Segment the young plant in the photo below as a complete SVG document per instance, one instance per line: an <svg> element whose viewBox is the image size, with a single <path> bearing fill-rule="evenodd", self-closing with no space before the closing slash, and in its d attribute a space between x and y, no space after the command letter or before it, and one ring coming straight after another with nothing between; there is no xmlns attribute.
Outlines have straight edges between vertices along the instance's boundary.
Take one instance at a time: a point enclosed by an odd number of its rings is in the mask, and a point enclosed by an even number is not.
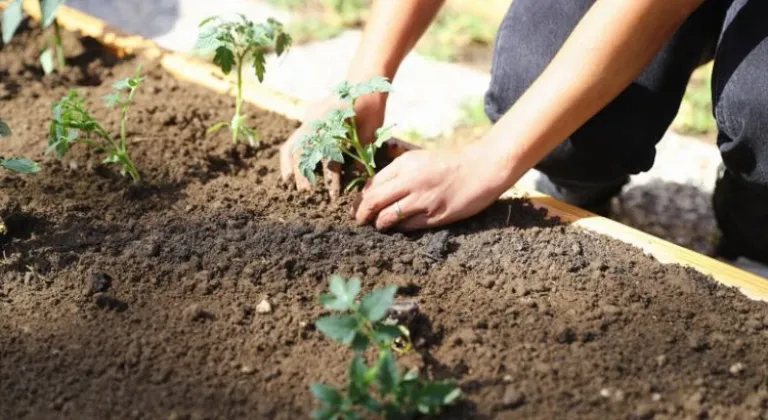
<svg viewBox="0 0 768 420"><path fill-rule="evenodd" d="M61 30L56 20L56 16L60 6L64 4L66 0L40 0L39 3L41 15L41 26L46 29L53 24L54 32L49 42L49 46L44 50L40 57L41 66L45 74L51 74L57 64L59 69L66 67L66 65L62 42ZM7 7L3 13L2 20L2 39L6 45L12 38L23 20L24 16L22 4L24 0L13 0Z"/></svg>
<svg viewBox="0 0 768 420"><path fill-rule="evenodd" d="M311 391L321 403L321 407L313 412L313 418L321 420L352 420L376 416L387 419L409 419L419 415L437 414L442 408L454 402L462 395L456 383L420 381L417 370L411 370L403 375L398 368L393 350L398 339L408 339L407 329L386 323L385 319L394 299L397 287L389 286L372 292L358 301L361 284L359 279L353 278L346 282L341 276L333 276L330 281L330 295L321 295L320 301L326 309L342 313L319 318L315 324L317 329L331 339L352 348L355 353L349 368L348 384L342 389L323 384L311 384ZM371 366L366 364L363 353L372 344L377 353L376 362Z"/></svg>
<svg viewBox="0 0 768 420"><path fill-rule="evenodd" d="M0 167L2 167L13 172L26 174L31 173L36 173L40 171L40 168L37 163L28 159L20 158L7 158L0 157ZM8 137L12 134L10 127L4 121L0 120L0 139Z"/></svg>
<svg viewBox="0 0 768 420"><path fill-rule="evenodd" d="M240 20L235 22L226 21L216 17L211 17L203 20L200 25L201 29L195 48L197 52L213 54L212 62L219 67L224 75L229 75L234 67L237 78L235 112L230 122L219 122L210 127L207 133L213 133L225 127L231 130L233 143L237 144L241 136L245 136L251 146L257 145L259 141L258 133L246 125L245 118L242 114L243 94L243 68L247 65L252 66L259 82L263 82L266 69L265 54L273 48L279 57L290 47L292 40L290 36L284 32L282 23L270 17L265 24L256 24L250 21L244 16L240 14Z"/></svg>
<svg viewBox="0 0 768 420"><path fill-rule="evenodd" d="M376 77L367 82L352 84L346 81L341 83L334 91L347 107L343 108L330 111L324 121L312 121L311 126L314 131L305 136L297 143L296 148L301 151L299 162L299 168L301 172L313 185L316 181L315 170L318 163L324 160L331 160L343 164L346 156L360 163L365 168L365 173L351 181L346 190L350 190L356 185L364 182L375 175L376 167L374 158L376 152L391 136L391 127L381 127L375 131L375 141L366 145L361 142L357 130L356 115L354 109L356 102L361 96L374 93L391 92L392 88L388 80L382 77Z"/></svg>
<svg viewBox="0 0 768 420"><path fill-rule="evenodd" d="M140 174L131 159L127 147L127 123L129 111L134 102L134 97L137 90L141 85L145 78L140 75L141 69L141 64L132 77L113 83L114 92L104 97L105 104L109 108L119 108L121 112L120 136L117 141L85 108L84 99L75 89L53 106L54 118L50 126L48 152L54 152L60 160L70 149L75 143L81 143L107 155L103 162L109 164L119 164L122 176L129 174L135 183L140 182Z"/></svg>

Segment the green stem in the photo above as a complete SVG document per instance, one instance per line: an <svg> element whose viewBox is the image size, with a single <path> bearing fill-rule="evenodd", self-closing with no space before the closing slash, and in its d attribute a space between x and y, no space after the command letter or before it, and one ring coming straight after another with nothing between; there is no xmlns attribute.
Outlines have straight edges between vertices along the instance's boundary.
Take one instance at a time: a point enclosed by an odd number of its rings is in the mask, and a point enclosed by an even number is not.
<svg viewBox="0 0 768 420"><path fill-rule="evenodd" d="M62 69L66 66L66 62L64 54L62 41L61 30L57 20L54 20L53 24L54 28L54 41L56 54L58 62L59 68Z"/></svg>
<svg viewBox="0 0 768 420"><path fill-rule="evenodd" d="M235 117L235 121L241 122L241 111L243 99L242 92L242 71L243 61L245 57L245 53L238 56L237 63L237 89L236 98ZM233 143L237 144L240 130L240 127L238 123L238 127L233 127L232 139L233 137Z"/></svg>
<svg viewBox="0 0 768 420"><path fill-rule="evenodd" d="M356 122L356 117L350 118L351 122L352 130L352 138L351 142L356 151L360 157L359 161L363 164L367 172L369 177L372 178L375 176L375 171L370 162L371 158L362 146L359 139L357 127Z"/></svg>

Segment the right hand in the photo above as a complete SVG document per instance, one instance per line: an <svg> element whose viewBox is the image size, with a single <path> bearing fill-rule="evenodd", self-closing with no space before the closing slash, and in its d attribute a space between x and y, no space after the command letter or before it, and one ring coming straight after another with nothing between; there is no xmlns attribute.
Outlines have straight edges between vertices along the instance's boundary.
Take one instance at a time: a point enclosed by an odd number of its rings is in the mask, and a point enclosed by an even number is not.
<svg viewBox="0 0 768 420"><path fill-rule="evenodd" d="M305 115L304 122L288 139L280 148L280 167L283 181L289 182L293 179L298 190L310 190L313 186L301 173L298 168L298 161L301 150L296 150L295 146L303 136L311 131L310 122L324 119L331 110L347 106L334 97L330 97L308 106ZM375 132L383 124L387 98L386 94L376 94L363 95L355 103L356 122L360 139L365 144L373 141ZM323 176L332 199L337 198L341 190L341 165L334 162L323 162Z"/></svg>

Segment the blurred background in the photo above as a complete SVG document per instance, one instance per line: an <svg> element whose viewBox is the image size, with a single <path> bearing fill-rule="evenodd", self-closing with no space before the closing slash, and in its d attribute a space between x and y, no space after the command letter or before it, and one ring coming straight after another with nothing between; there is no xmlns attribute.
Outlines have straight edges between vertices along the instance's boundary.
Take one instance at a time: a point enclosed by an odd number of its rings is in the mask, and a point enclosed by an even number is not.
<svg viewBox="0 0 768 420"><path fill-rule="evenodd" d="M207 16L242 13L257 21L272 16L285 23L295 42L291 54L270 61L265 84L274 89L304 100L320 99L342 79L361 34L371 0L219 0L212 2L197 0L68 0L69 5L105 20L126 32L142 35L169 49L184 52L192 49L200 21ZM387 122L397 124L396 136L429 147L438 147L477 140L490 125L483 110L483 96L490 80L489 72L496 30L510 4L511 0L448 0L436 21L403 64L394 83L395 89L388 106ZM634 177L620 198L613 203L614 219L705 254L712 252L718 236L710 201L720 157L715 145L716 128L712 113L710 87L711 63L697 70L692 77L676 120L657 148L658 154L655 166L651 171ZM520 182L520 186L531 189L538 175L533 171ZM768 274L764 267L750 266L751 270Z"/></svg>

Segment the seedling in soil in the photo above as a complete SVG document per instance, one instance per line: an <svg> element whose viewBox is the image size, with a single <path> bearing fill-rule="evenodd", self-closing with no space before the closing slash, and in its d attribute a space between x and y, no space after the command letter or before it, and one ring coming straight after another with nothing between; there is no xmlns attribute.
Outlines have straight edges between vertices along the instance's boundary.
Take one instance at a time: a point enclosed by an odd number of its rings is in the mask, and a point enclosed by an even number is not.
<svg viewBox="0 0 768 420"><path fill-rule="evenodd" d="M209 128L208 133L213 133L225 127L231 130L233 143L237 144L241 136L245 136L251 146L256 146L259 141L258 133L246 125L245 118L242 114L243 96L243 68L247 65L252 66L259 81L263 82L266 69L265 54L273 48L279 57L290 47L292 40L290 36L284 32L282 23L270 17L265 24L256 24L248 20L245 16L241 15L239 21L233 22L223 20L217 17L211 17L202 21L200 25L202 30L198 38L195 50L202 53L213 53L213 63L219 67L224 75L229 75L234 67L237 79L235 112L231 122L218 122Z"/></svg>
<svg viewBox="0 0 768 420"><path fill-rule="evenodd" d="M20 158L7 158L0 157L0 167L2 167L13 172L21 173L25 174L30 173L36 173L40 171L40 168L37 163L28 159ZM4 138L9 137L12 133L10 127L4 121L0 120L0 138ZM0 227L5 226L0 223ZM2 233L1 229L0 233Z"/></svg>
<svg viewBox="0 0 768 420"><path fill-rule="evenodd" d="M313 132L305 136L298 142L296 147L301 150L299 161L299 167L301 172L312 184L316 183L315 171L317 164L323 160L328 160L344 164L346 156L361 164L366 172L352 181L346 186L346 191L374 176L376 171L375 153L391 136L391 127L379 127L375 133L375 140L368 144L363 144L359 138L354 108L357 101L363 95L375 93L391 92L392 88L388 80L382 77L376 77L367 82L352 84L348 82L342 82L334 91L345 105L344 109L336 109L329 112L325 120L313 121L311 125Z"/></svg>
<svg viewBox="0 0 768 420"><path fill-rule="evenodd" d="M105 104L109 108L117 108L121 109L120 137L117 141L86 109L84 104L85 98L81 96L78 91L73 90L53 107L54 118L50 126L48 152L54 152L60 160L70 149L75 143L81 143L107 155L102 163L119 165L123 176L129 174L135 183L140 182L140 174L131 159L127 147L127 123L129 111L134 102L135 93L141 85L145 78L140 75L141 69L141 64L132 77L113 83L114 92L104 97Z"/></svg>
<svg viewBox="0 0 768 420"><path fill-rule="evenodd" d="M462 394L456 383L419 380L418 370L411 370L403 375L398 367L394 353L402 351L398 343L409 342L408 329L384 322L393 303L397 288L393 286L375 290L358 301L361 284L359 279L354 278L346 281L339 276L333 276L330 281L330 294L320 296L320 302L326 309L341 313L322 317L315 322L317 329L334 341L349 346L355 353L349 367L348 384L342 389L323 384L311 384L311 391L321 403L321 407L313 412L313 418L321 420L351 420L376 416L387 419L406 419L421 415L437 414L441 409L457 400ZM377 353L376 362L370 367L362 355L372 344Z"/></svg>
<svg viewBox="0 0 768 420"><path fill-rule="evenodd" d="M41 15L41 27L46 28L53 25L54 32L49 42L49 46L44 50L40 57L41 66L45 74L51 74L56 66L60 69L66 66L62 43L61 30L56 18L57 13L61 5L65 4L65 0L39 0ZM24 17L22 5L23 0L13 0L7 7L3 13L2 20L2 35L3 43L7 44L12 38L22 21Z"/></svg>

